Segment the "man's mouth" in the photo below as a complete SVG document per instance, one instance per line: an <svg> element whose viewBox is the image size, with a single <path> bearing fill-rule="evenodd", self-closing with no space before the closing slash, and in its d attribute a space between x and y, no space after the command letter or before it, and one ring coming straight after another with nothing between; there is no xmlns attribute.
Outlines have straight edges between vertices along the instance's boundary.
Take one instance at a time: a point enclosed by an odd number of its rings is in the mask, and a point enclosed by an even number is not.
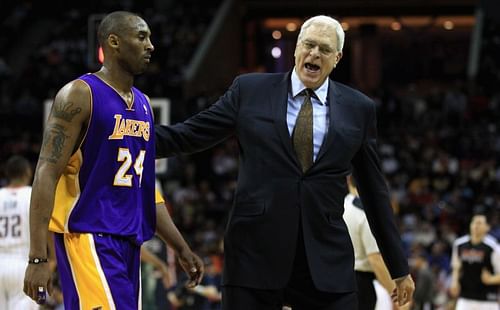
<svg viewBox="0 0 500 310"><path fill-rule="evenodd" d="M320 70L320 66L313 64L309 63L305 63L305 66L306 70L310 71L311 72L318 72Z"/></svg>

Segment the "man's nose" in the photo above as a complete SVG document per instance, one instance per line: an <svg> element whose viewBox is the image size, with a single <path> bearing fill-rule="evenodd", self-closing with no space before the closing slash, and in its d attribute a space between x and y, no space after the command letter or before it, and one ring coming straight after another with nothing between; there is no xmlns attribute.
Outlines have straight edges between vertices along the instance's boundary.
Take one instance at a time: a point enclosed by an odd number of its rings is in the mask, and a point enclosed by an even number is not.
<svg viewBox="0 0 500 310"><path fill-rule="evenodd" d="M146 47L147 50L152 52L153 50L154 52L154 46L150 40L148 40Z"/></svg>
<svg viewBox="0 0 500 310"><path fill-rule="evenodd" d="M310 55L315 56L319 56L319 46L317 46L313 47L310 51Z"/></svg>

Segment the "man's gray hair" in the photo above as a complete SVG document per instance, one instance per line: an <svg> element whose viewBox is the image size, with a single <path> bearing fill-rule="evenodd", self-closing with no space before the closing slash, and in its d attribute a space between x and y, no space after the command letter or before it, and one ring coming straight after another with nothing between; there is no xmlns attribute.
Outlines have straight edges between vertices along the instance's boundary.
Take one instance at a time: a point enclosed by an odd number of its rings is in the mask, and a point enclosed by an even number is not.
<svg viewBox="0 0 500 310"><path fill-rule="evenodd" d="M345 34L344 31L340 23L335 19L329 16L322 15L318 15L310 18L305 21L302 25L298 36L298 40L300 40L302 36L304 31L309 27L314 24L318 24L330 26L334 28L337 36L337 48L340 53L343 50Z"/></svg>

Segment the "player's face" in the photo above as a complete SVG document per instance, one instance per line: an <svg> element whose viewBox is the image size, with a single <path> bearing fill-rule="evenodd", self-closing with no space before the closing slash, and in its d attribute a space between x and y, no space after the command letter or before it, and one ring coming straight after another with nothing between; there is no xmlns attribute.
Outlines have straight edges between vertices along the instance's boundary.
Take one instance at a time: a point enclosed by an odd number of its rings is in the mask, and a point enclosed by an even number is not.
<svg viewBox="0 0 500 310"><path fill-rule="evenodd" d="M133 16L130 21L130 28L126 30L120 38L120 58L122 65L130 72L135 75L143 73L146 69L151 59L151 55L154 50L154 47L150 40L151 32L146 22L141 17Z"/></svg>
<svg viewBox="0 0 500 310"><path fill-rule="evenodd" d="M335 30L332 26L320 24L313 24L305 29L298 40L294 54L295 58L295 68L299 78L307 88L315 89L322 85L342 56L342 53L338 51L337 38Z"/></svg>
<svg viewBox="0 0 500 310"><path fill-rule="evenodd" d="M485 235L489 230L489 226L486 220L486 217L482 215L475 215L471 221L470 226L470 231L471 235L477 237L481 237Z"/></svg>

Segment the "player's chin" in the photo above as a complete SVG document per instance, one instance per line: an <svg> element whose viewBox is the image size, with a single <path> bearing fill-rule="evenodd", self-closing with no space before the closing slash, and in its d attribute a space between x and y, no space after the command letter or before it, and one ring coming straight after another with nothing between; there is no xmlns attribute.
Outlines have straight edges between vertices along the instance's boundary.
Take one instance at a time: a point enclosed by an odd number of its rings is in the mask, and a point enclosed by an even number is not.
<svg viewBox="0 0 500 310"><path fill-rule="evenodd" d="M144 65L140 67L135 70L134 74L136 75L140 75L146 72L147 68L147 65Z"/></svg>

